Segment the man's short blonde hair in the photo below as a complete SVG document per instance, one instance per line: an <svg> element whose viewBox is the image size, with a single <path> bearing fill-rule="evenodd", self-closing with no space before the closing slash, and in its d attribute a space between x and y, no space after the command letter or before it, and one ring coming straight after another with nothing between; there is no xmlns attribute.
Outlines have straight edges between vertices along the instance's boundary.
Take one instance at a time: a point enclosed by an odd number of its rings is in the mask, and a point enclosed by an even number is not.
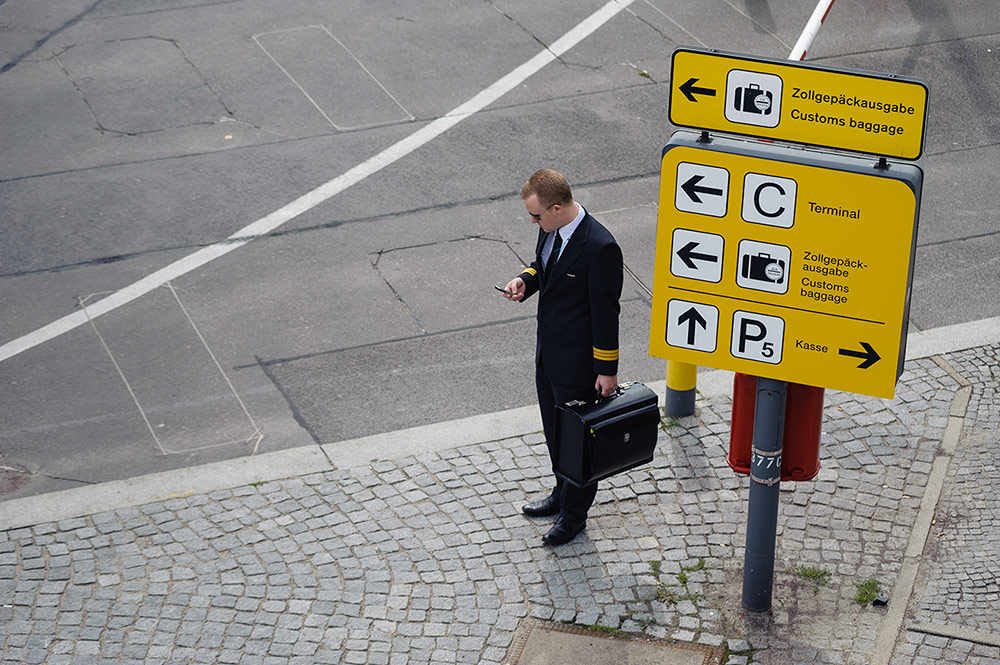
<svg viewBox="0 0 1000 665"><path fill-rule="evenodd" d="M547 206L558 204L565 206L573 202L572 191L566 178L560 173L552 169L541 169L533 174L524 185L521 191L522 201L534 194L542 205Z"/></svg>

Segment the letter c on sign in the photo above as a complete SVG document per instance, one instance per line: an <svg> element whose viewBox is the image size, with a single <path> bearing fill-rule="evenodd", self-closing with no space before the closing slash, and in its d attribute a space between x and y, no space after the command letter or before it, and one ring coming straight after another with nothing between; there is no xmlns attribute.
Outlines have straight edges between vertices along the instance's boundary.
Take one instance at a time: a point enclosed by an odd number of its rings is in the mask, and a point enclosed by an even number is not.
<svg viewBox="0 0 1000 665"><path fill-rule="evenodd" d="M782 197L786 194L785 190L778 183L770 182L764 182L756 188L754 195L754 204L757 211L762 215L769 218L775 218L781 216L785 211L785 206L780 206L776 211L770 212L763 209L761 202L761 197L762 191L766 188L775 188Z"/></svg>

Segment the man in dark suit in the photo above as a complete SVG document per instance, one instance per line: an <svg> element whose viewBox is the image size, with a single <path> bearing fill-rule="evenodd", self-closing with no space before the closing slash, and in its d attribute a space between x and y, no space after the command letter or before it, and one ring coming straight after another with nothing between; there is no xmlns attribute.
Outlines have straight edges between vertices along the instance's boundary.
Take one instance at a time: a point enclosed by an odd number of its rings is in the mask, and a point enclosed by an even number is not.
<svg viewBox="0 0 1000 665"><path fill-rule="evenodd" d="M623 255L611 233L575 201L566 178L555 170L543 169L532 175L520 193L529 217L540 227L534 262L506 285L508 300L522 301L537 293L536 385L543 426L551 459L556 442L554 438L555 406L575 399L592 400L598 392L606 396L616 391L619 353L618 324L623 276ZM597 492L597 485L579 488L557 477L553 491L546 498L524 505L522 511L529 516L559 516L553 527L542 538L546 544L559 545L569 542L585 528L587 514Z"/></svg>

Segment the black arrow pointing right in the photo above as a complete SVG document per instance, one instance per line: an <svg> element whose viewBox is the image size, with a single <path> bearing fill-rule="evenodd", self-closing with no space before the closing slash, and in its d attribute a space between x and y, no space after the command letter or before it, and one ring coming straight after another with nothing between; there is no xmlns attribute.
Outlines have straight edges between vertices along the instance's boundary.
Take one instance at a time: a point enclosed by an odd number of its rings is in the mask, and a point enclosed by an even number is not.
<svg viewBox="0 0 1000 665"><path fill-rule="evenodd" d="M690 78L678 88L686 96L689 101L698 102L695 95L716 96L716 89L697 87L695 85L699 79L697 78Z"/></svg>
<svg viewBox="0 0 1000 665"><path fill-rule="evenodd" d="M695 343L696 328L699 324L702 328L707 330L707 322L694 307L692 307L678 317L678 322L682 324L687 323L688 329L687 344L692 347Z"/></svg>
<svg viewBox="0 0 1000 665"><path fill-rule="evenodd" d="M703 175L695 174L684 183L681 188L694 203L703 203L702 199L697 195L702 194L716 196L722 196L725 192L721 189L709 187L699 187L698 183L705 178Z"/></svg>
<svg viewBox="0 0 1000 665"><path fill-rule="evenodd" d="M859 351L839 348L839 355L864 359L862 363L857 366L861 369L867 369L881 359L879 355L869 343L865 342L859 342L865 351Z"/></svg>
<svg viewBox="0 0 1000 665"><path fill-rule="evenodd" d="M685 264L689 269L698 269L698 266L693 261L700 260L711 262L718 262L719 258L716 255L699 253L693 251L700 245L697 241L691 241L677 251L677 255Z"/></svg>

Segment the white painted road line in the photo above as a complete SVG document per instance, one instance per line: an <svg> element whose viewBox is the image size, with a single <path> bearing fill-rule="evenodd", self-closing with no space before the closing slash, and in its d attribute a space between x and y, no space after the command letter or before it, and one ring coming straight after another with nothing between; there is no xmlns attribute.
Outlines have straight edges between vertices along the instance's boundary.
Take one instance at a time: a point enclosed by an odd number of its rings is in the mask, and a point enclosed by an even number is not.
<svg viewBox="0 0 1000 665"><path fill-rule="evenodd" d="M231 235L227 240L201 249L169 265L81 310L65 316L43 327L0 346L0 362L8 359L57 337L139 298L169 281L174 280L271 232L293 219L401 159L486 107L564 54L632 4L635 0L611 0L602 7L532 58L442 117L437 119L364 162Z"/></svg>

